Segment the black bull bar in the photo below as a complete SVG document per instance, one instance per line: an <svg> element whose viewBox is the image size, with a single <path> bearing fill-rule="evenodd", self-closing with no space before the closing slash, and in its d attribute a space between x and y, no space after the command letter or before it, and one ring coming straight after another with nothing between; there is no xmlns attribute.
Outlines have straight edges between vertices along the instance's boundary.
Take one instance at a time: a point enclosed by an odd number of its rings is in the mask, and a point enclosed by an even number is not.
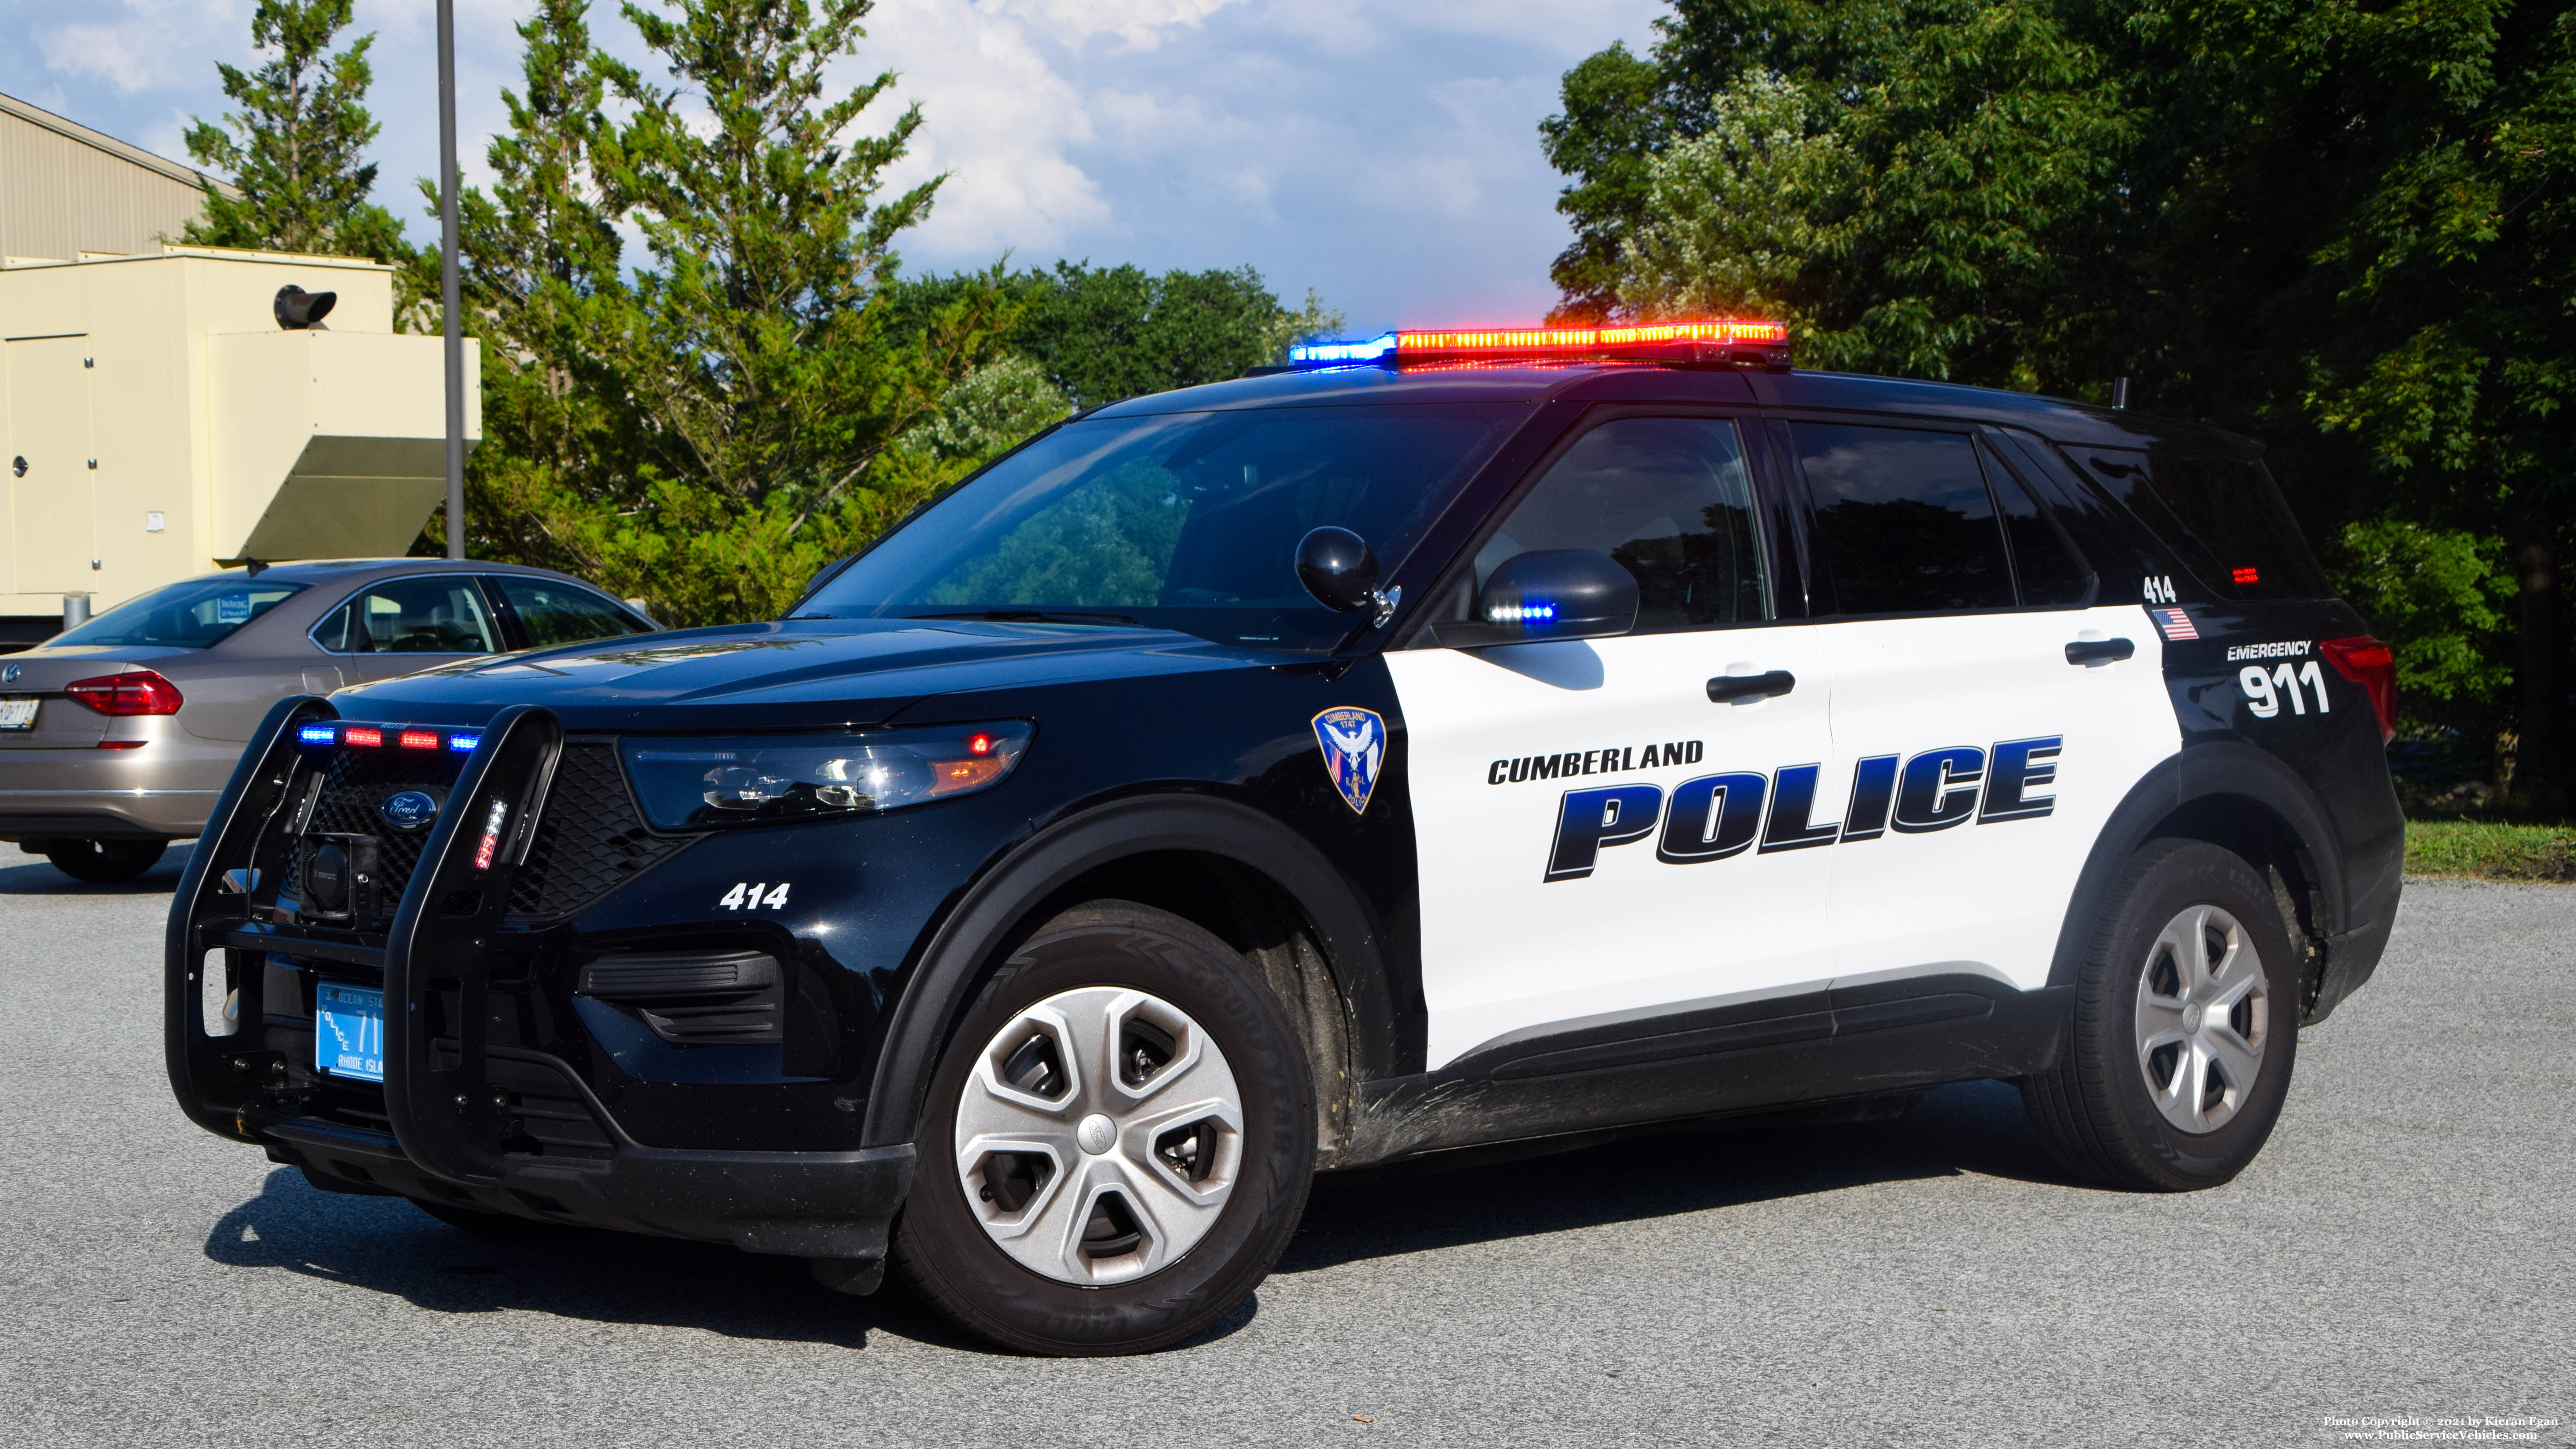
<svg viewBox="0 0 2576 1449"><path fill-rule="evenodd" d="M296 845L294 804L317 765L300 749L299 728L337 716L329 701L301 695L271 709L220 798L174 897L165 943L165 1037L169 1078L182 1111L210 1133L259 1146L333 1190L390 1193L513 1215L709 1241L854 1265L882 1263L888 1227L908 1185L914 1154L909 1144L839 1152L735 1152L651 1147L629 1138L577 1070L557 1056L488 1041L488 994L515 879L525 862L565 738L561 722L543 707L511 706L482 727L382 938L271 919L279 883ZM268 1090L284 1059L262 1044L266 951L327 963L356 976L380 975L385 1005L384 1099L390 1134L303 1114ZM532 1071L586 1107L610 1141L606 1158L549 1157L508 1151L506 1095L495 1077L524 1084ZM202 1006L211 954L219 951L238 1003L235 1034L210 1035ZM845 1287L874 1286L874 1272L836 1274Z"/></svg>

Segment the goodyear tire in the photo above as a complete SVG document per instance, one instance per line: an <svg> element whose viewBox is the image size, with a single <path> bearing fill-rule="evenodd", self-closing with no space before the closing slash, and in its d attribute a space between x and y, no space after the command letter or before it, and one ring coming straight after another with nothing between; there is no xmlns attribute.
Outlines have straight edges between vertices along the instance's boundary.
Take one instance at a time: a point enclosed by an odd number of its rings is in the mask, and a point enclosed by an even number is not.
<svg viewBox="0 0 2576 1449"><path fill-rule="evenodd" d="M2114 883L2080 965L2072 1042L2057 1067L2025 1079L2022 1090L2030 1121L2060 1163L2077 1176L2140 1190L2185 1191L2225 1184L2248 1165L2267 1141L2286 1098L2295 1056L2300 969L2275 896L2261 874L2218 845L2160 839L2133 856Z"/></svg>
<svg viewBox="0 0 2576 1449"><path fill-rule="evenodd" d="M1066 912L1044 925L999 968L960 1022L934 1077L918 1140L920 1167L893 1240L893 1264L921 1295L966 1329L1008 1347L1051 1356L1148 1352L1210 1328L1254 1291L1294 1232L1309 1187L1316 1145L1310 1071L1292 1026L1277 999L1241 955L1190 921L1131 902L1099 901Z"/></svg>

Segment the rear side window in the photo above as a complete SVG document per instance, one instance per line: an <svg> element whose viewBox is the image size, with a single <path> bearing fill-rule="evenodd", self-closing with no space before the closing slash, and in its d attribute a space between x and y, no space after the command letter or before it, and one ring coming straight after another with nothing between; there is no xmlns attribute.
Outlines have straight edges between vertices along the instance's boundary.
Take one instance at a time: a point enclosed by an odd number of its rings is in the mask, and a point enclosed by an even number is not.
<svg viewBox="0 0 2576 1449"><path fill-rule="evenodd" d="M2223 598L2320 598L2330 594L2312 555L2270 476L2259 464L2170 453L2083 448L2075 454L2091 474L2129 507L2213 593Z"/></svg>
<svg viewBox="0 0 2576 1449"><path fill-rule="evenodd" d="M1734 423L1720 419L1630 418L1607 422L1581 437L1512 511L1474 560L1479 590L1499 565L1525 551L1580 549L1607 552L1637 579L1640 605L1636 633L1650 633L1713 627L1767 617L1767 596L1743 451Z"/></svg>
<svg viewBox="0 0 2576 1449"><path fill-rule="evenodd" d="M1971 438L1943 432L1800 422L1791 426L1814 505L1817 542L1843 614L1967 611L2011 607L2016 601L2003 535Z"/></svg>
<svg viewBox="0 0 2576 1449"><path fill-rule="evenodd" d="M530 647L546 647L647 632L645 623L603 596L569 584L528 576L494 575L486 578L516 615Z"/></svg>
<svg viewBox="0 0 2576 1449"><path fill-rule="evenodd" d="M2001 510L2023 605L2039 607L2080 607L2093 601L2096 581L2094 572L2056 521L2046 512L2026 482L1990 451L1982 451Z"/></svg>
<svg viewBox="0 0 2576 1449"><path fill-rule="evenodd" d="M315 639L327 652L356 654L377 653L477 654L499 652L499 637L482 596L470 575L447 575L388 581L362 591L313 630Z"/></svg>

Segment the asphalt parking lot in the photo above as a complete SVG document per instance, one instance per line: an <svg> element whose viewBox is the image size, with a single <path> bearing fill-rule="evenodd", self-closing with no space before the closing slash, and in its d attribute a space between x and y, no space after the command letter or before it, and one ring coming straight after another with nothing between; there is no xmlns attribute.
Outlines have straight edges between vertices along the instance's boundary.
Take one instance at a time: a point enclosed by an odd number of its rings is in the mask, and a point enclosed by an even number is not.
<svg viewBox="0 0 2576 1449"><path fill-rule="evenodd" d="M1157 1358L1059 1363L985 1352L894 1293L854 1301L811 1285L799 1263L602 1234L502 1246L461 1235L399 1202L329 1196L184 1122L169 1099L161 1065L158 946L177 854L136 887L82 886L0 846L0 1227L0 1435L23 1444L834 1445L1812 1443L2336 1443L2347 1421L2436 1419L2576 1414L2576 888L2415 883L2379 979L2303 1043L2288 1112L2268 1151L2239 1182L2203 1195L2140 1197L2065 1184L2041 1158L2008 1088L1956 1086L1891 1124L1658 1136L1551 1158L1321 1189L1279 1273L1214 1335Z"/></svg>

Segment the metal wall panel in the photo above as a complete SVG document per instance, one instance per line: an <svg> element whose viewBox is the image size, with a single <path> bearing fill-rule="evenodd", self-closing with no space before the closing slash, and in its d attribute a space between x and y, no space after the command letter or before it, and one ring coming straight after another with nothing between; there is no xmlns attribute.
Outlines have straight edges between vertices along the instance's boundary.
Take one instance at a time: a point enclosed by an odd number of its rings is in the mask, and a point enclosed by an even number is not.
<svg viewBox="0 0 2576 1449"><path fill-rule="evenodd" d="M201 209L202 195L189 169L4 96L0 96L0 254L15 258L72 260L82 251L128 255L155 254L160 236L175 240Z"/></svg>

